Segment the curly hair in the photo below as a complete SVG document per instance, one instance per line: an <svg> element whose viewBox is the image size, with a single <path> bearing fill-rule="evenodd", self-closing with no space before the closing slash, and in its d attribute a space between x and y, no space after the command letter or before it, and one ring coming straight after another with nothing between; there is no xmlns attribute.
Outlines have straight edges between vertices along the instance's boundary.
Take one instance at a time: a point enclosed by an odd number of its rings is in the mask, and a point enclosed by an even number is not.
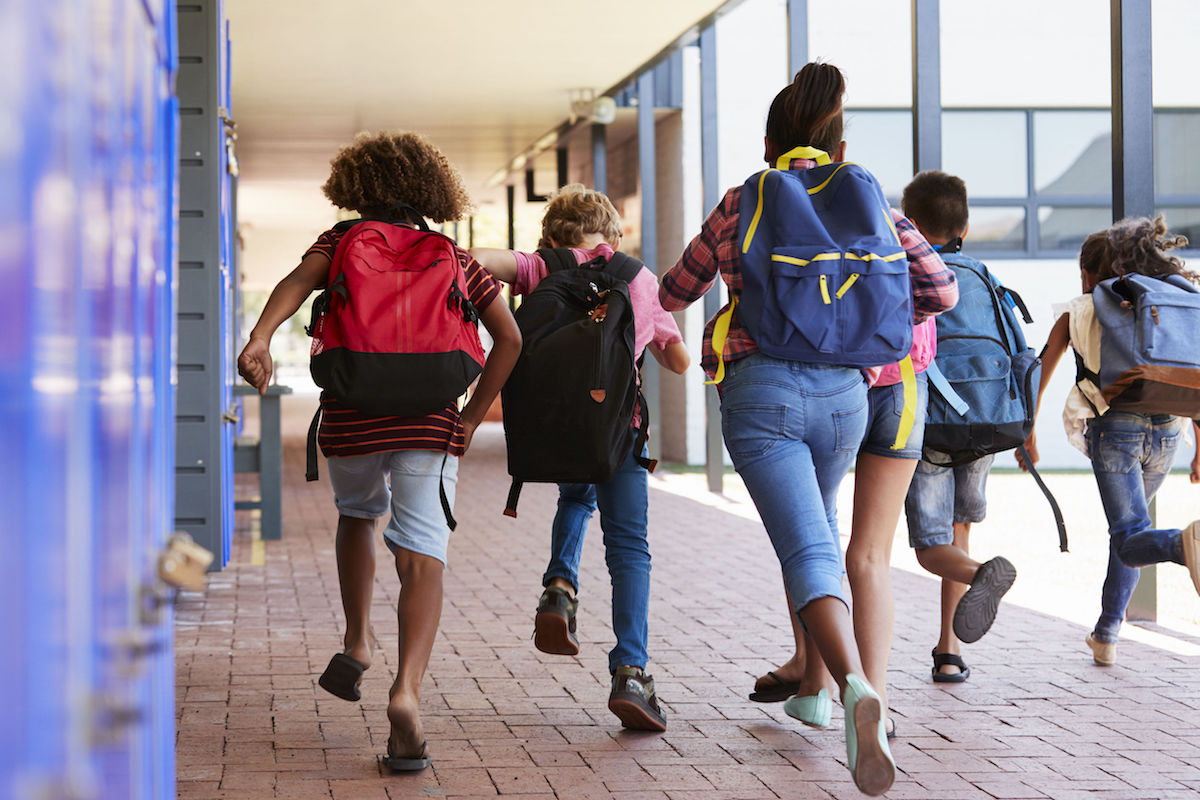
<svg viewBox="0 0 1200 800"><path fill-rule="evenodd" d="M901 208L905 216L935 237L950 239L962 236L968 225L968 200L966 187L961 178L936 170L926 170L917 174L903 190Z"/></svg>
<svg viewBox="0 0 1200 800"><path fill-rule="evenodd" d="M1195 283L1200 282L1200 276L1186 269L1182 259L1168 254L1169 250L1188 245L1188 239L1181 235L1168 235L1166 223L1162 214L1153 219L1142 217L1124 219L1105 230L1091 234L1083 243L1080 254L1080 267L1099 281L1132 273L1152 276L1178 274Z"/></svg>
<svg viewBox="0 0 1200 800"><path fill-rule="evenodd" d="M622 234L622 224L618 213L609 198L603 193L576 183L563 186L550 196L543 215L540 247L549 247L551 241L562 247L578 247L589 234L600 233L607 242L616 247Z"/></svg>
<svg viewBox="0 0 1200 800"><path fill-rule="evenodd" d="M370 216L385 218L397 215L403 206L409 206L428 219L440 223L460 219L472 209L471 201L459 175L440 150L418 134L410 132L384 132L375 135L360 133L352 144L342 148L332 160L330 177L322 187L323 193L334 205Z"/></svg>

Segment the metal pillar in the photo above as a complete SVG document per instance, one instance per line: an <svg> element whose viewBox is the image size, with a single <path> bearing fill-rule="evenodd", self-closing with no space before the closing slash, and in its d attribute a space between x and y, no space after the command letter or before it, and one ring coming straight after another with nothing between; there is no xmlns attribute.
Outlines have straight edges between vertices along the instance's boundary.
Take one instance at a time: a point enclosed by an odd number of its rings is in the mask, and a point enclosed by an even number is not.
<svg viewBox="0 0 1200 800"><path fill-rule="evenodd" d="M654 70L649 70L637 78L638 109L637 114L637 131L639 174L641 186L641 260L657 273L657 224L655 114ZM660 451L659 434L660 430L659 415L660 410L659 369L657 362L652 359L647 359L643 368L643 391L649 411L650 458L657 458Z"/></svg>
<svg viewBox="0 0 1200 800"><path fill-rule="evenodd" d="M222 102L221 64L224 36L220 3L215 0L200 0L179 9L179 66L177 88L180 106L178 366L175 524L216 555L214 567L222 567L229 551L233 513L232 482L233 449L232 366L229 362L233 288L224 237L231 229L222 215L230 214L231 188L226 167L226 108Z"/></svg>
<svg viewBox="0 0 1200 800"><path fill-rule="evenodd" d="M591 143L593 178L593 189L603 193L607 193L607 148L606 137L607 125L594 123L591 126Z"/></svg>
<svg viewBox="0 0 1200 800"><path fill-rule="evenodd" d="M559 146L556 151L556 159L557 187L560 188L566 185L569 179L568 174L568 149L564 146Z"/></svg>
<svg viewBox="0 0 1200 800"><path fill-rule="evenodd" d="M808 61L808 4L807 0L787 0L787 13L789 56L789 70L788 81L793 80L796 74ZM701 39L702 59L704 56L704 40L705 32L701 32ZM715 26L710 26L706 31L712 31Z"/></svg>
<svg viewBox="0 0 1200 800"><path fill-rule="evenodd" d="M1153 129L1151 5L1143 0L1110 0L1110 33L1111 37L1113 221L1130 216L1152 216L1154 212ZM1127 619L1155 621L1157 617L1157 577L1155 564L1142 568L1140 577L1127 609ZM1156 503L1150 505L1151 526L1156 526Z"/></svg>
<svg viewBox="0 0 1200 800"><path fill-rule="evenodd" d="M701 101L701 163L703 207L706 215L721 201L721 188L719 184L717 78L717 54L715 25L710 25L700 33ZM705 386L705 471L709 491L719 493L723 491L724 453L720 414L720 400L715 386ZM705 319L712 319L721 307L721 281L720 277L704 296ZM789 27L793 27L796 17L792 12L794 6L807 5L801 0L790 0L789 5Z"/></svg>
<svg viewBox="0 0 1200 800"><path fill-rule="evenodd" d="M913 150L913 172L941 168L942 142L940 83L940 23L939 0L912 0Z"/></svg>

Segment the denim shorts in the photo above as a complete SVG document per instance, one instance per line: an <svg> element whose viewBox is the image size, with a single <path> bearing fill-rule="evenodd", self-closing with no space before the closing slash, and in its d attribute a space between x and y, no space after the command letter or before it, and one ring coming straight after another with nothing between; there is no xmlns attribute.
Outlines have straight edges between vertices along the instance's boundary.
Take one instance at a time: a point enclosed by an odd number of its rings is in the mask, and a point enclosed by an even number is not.
<svg viewBox="0 0 1200 800"><path fill-rule="evenodd" d="M919 461L905 501L905 510L911 548L922 549L936 545L947 545L953 543L953 524L982 522L986 514L986 481L995 455L987 455L959 467L941 467L924 460Z"/></svg>
<svg viewBox="0 0 1200 800"><path fill-rule="evenodd" d="M391 510L391 516L384 530L385 543L394 554L397 548L435 558L445 564L450 532L440 498L439 483L443 486L451 508L454 504L459 458L442 452L422 450L404 450L356 456L335 457L327 459L327 468L339 513L348 517L375 520Z"/></svg>
<svg viewBox="0 0 1200 800"><path fill-rule="evenodd" d="M901 449L891 449L897 435L904 406L903 383L871 387L868 392L869 412L867 431L859 451L891 458L915 460L921 457L928 393L928 380L926 372L916 373L917 400L914 423L909 436Z"/></svg>

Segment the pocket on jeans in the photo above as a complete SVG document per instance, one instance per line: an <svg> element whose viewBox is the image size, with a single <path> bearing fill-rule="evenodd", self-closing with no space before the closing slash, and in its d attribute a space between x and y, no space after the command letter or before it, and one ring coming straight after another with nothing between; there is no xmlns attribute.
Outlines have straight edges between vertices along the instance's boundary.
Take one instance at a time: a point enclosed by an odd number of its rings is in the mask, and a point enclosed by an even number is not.
<svg viewBox="0 0 1200 800"><path fill-rule="evenodd" d="M1140 466L1145 445L1145 437L1142 433L1130 431L1090 429L1088 433L1089 454L1094 464L1099 466L1101 471L1112 473L1130 473Z"/></svg>
<svg viewBox="0 0 1200 800"><path fill-rule="evenodd" d="M786 408L781 406L765 405L741 405L736 407L724 409L722 413L722 426L726 446L733 458L750 458L765 455L783 435L786 428Z"/></svg>
<svg viewBox="0 0 1200 800"><path fill-rule="evenodd" d="M857 410L843 410L835 411L832 416L835 430L835 451L841 453L855 453L859 450L866 432L867 412L867 405L865 401Z"/></svg>

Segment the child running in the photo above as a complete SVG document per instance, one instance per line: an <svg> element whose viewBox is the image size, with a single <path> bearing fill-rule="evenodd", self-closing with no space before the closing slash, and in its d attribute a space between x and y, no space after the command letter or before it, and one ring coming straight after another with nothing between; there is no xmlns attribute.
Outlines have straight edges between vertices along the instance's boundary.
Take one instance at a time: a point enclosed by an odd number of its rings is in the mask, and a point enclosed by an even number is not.
<svg viewBox="0 0 1200 800"><path fill-rule="evenodd" d="M868 421L867 383L858 367L774 358L763 353L738 313L746 284L738 212L756 202L740 186L730 189L663 280L660 295L665 309L680 310L703 296L720 276L727 283L732 302L706 325L702 364L707 375L716 379L719 368L723 435L734 465L749 490L780 561L790 602L838 687L845 713L847 765L859 790L870 795L883 794L895 780L895 765L886 739L884 705L865 675L847 604L842 596L842 564L836 529L836 497L839 484L855 458ZM844 160L842 105L846 84L840 70L829 64L809 63L775 97L767 115L764 159L784 170L809 170L822 163ZM957 297L954 278L921 239L928 257L908 261L915 324L953 305ZM823 303L819 294L810 296L806 303ZM805 306L816 317L821 305ZM846 291L835 283L827 292Z"/></svg>
<svg viewBox="0 0 1200 800"><path fill-rule="evenodd" d="M521 348L520 332L505 303L496 301L501 288L464 249L455 248L466 277L466 292L494 342L475 390L460 413L455 403L423 418L384 417L348 407L322 392L320 439L338 512L336 555L346 627L343 652L336 653L318 683L343 700L359 700L362 674L372 663L369 616L375 575L374 522L390 510L392 515L383 533L401 583L398 605L399 639L398 671L389 693L388 717L391 728L383 764L396 771L418 771L430 765L419 709L420 686L438 629L443 599L443 576L450 528L439 491L444 487L447 509L453 505L458 461L471 445L473 434L515 364ZM337 154L323 192L335 205L358 212L363 218L414 227L422 216L440 222L459 219L471 205L457 173L438 149L415 133L384 133L373 136L363 134ZM296 268L275 287L237 362L240 375L264 392L274 372L269 347L272 336L313 291L326 285L337 246L349 227L342 225L321 234Z"/></svg>
<svg viewBox="0 0 1200 800"><path fill-rule="evenodd" d="M941 467L923 458L917 465L905 502L909 540L923 569L942 578L940 636L932 652L932 681L959 683L967 680L970 671L960 654L959 641L976 642L992 626L1001 598L1014 582L1016 571L1010 562L1000 555L982 564L969 557L969 532L972 524L983 521L986 511L985 486L995 456L990 454L956 467ZM920 172L903 190L902 209L932 245L945 253L959 253L968 231L968 198L965 183L958 177L934 170Z"/></svg>
<svg viewBox="0 0 1200 800"><path fill-rule="evenodd" d="M641 452L630 452L614 477L604 484L560 484L557 512L552 525L550 561L541 582L544 587L535 618L535 647L546 653L574 655L580 651L576 630L580 563L586 528L598 507L612 589L612 625L617 643L608 655L612 682L608 706L626 728L664 732L667 720L657 697L652 677L646 674L651 560L648 545L648 471L637 459L646 455L644 445ZM621 244L621 220L607 195L573 183L552 194L544 211L540 247L569 247L580 265L598 258L607 263ZM690 361L674 318L659 305L657 278L647 266L629 284L635 331L635 359L646 349L660 364L675 373L684 373ZM514 295L528 295L549 272L544 259L539 254L476 247L470 252L494 277L511 284Z"/></svg>
<svg viewBox="0 0 1200 800"><path fill-rule="evenodd" d="M1110 557L1101 595L1101 614L1086 642L1097 665L1109 666L1115 663L1118 634L1139 575L1138 567L1169 561L1186 566L1196 590L1200 594L1200 521L1194 521L1184 529L1152 529L1148 506L1172 466L1180 429L1187 421L1168 414L1132 413L1109 408L1098 387L1086 379L1075 382L1067 397L1063 418L1068 440L1090 458L1109 528ZM1175 274L1197 283L1199 277L1168 251L1188 244L1183 236L1169 236L1162 216L1153 219L1132 217L1087 237L1079 253L1082 294L1065 305L1052 328L1044 352L1038 404L1055 368L1069 346L1090 372L1100 374L1101 326L1093 307L1093 289L1103 280L1129 274L1153 276ZM1034 465L1039 459L1034 432L1024 444Z"/></svg>

